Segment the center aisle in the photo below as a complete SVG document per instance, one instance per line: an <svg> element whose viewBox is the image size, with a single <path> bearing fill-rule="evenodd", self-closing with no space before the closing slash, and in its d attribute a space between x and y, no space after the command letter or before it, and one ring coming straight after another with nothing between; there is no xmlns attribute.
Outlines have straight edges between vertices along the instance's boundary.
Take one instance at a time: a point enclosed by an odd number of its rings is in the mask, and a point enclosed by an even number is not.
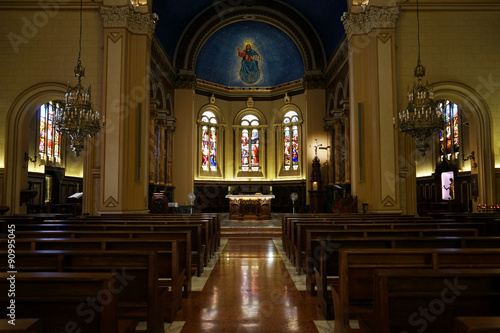
<svg viewBox="0 0 500 333"><path fill-rule="evenodd" d="M193 291L188 299L183 299L183 308L178 312L176 321L185 321L181 333L208 332L318 332L314 320L323 320L316 303L316 298L308 295L306 291L298 291L272 240L262 239L233 239L229 238L226 245L203 288L202 291Z"/></svg>

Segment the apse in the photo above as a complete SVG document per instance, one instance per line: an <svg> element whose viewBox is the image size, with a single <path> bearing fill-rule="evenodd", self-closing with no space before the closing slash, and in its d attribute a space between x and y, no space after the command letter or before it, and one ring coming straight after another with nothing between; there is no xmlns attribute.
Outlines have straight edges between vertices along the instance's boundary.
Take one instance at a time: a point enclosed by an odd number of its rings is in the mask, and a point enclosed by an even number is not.
<svg viewBox="0 0 500 333"><path fill-rule="evenodd" d="M205 41L196 59L195 74L197 78L208 82L227 87L243 87L247 88L258 87L273 87L304 78L304 64L301 53L292 39L284 32L275 26L261 21L248 20L246 21L239 21L225 26L215 32Z"/></svg>

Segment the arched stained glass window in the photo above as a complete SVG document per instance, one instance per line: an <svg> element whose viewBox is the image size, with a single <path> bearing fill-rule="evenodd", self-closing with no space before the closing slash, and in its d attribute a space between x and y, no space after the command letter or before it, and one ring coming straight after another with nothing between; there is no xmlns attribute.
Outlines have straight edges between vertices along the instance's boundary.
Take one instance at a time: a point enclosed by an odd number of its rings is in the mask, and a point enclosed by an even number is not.
<svg viewBox="0 0 500 333"><path fill-rule="evenodd" d="M259 129L255 127L260 125L259 119L253 115L247 115L242 118L240 123L243 128L241 132L241 171L252 171L256 172L259 171Z"/></svg>
<svg viewBox="0 0 500 333"><path fill-rule="evenodd" d="M285 115L283 119L284 129L283 128L284 138L284 167L285 171L294 170L298 170L299 166L299 129L297 124L299 120L297 112L293 111L288 111Z"/></svg>
<svg viewBox="0 0 500 333"><path fill-rule="evenodd" d="M217 142L217 119L215 115L210 111L206 111L202 114L201 121L202 124L201 129L201 140L202 154L201 167L203 171L217 171L217 156L216 152Z"/></svg>
<svg viewBox="0 0 500 333"><path fill-rule="evenodd" d="M51 101L41 105L38 111L39 113L39 133L38 152L41 159L45 161L60 162L61 154L60 155L61 135L55 130L53 121L54 120L55 109L57 106L55 101Z"/></svg>
<svg viewBox="0 0 500 333"><path fill-rule="evenodd" d="M457 105L449 101L441 101L438 106L442 108L444 115L445 126L444 131L441 131L439 135L440 157L440 161L459 161L460 149L460 113Z"/></svg>

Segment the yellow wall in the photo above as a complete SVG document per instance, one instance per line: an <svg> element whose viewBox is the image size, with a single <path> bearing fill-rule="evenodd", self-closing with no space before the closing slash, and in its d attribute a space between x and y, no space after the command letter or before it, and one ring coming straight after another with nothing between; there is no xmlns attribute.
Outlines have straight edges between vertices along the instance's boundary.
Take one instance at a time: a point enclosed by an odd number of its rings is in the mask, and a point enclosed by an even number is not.
<svg viewBox="0 0 500 333"><path fill-rule="evenodd" d="M500 168L500 133L498 129L500 125L500 35L496 32L500 31L500 7L493 1L485 1L483 6L467 6L467 10L463 10L464 5L453 5L451 1L439 1L433 6L421 5L419 10L420 22L421 60L426 69L426 78L429 83L449 82L459 85L464 85L476 94L487 106L486 112L491 120L493 147L490 153L494 155L494 164L496 168ZM397 25L398 46L396 50L397 54L398 106L399 111L406 108L407 101L406 97L408 85L414 85L413 70L416 65L417 57L417 26L416 13L414 6L405 5L400 13ZM434 167L428 165L436 161L431 159L422 159L417 167L417 174L421 175L426 174Z"/></svg>

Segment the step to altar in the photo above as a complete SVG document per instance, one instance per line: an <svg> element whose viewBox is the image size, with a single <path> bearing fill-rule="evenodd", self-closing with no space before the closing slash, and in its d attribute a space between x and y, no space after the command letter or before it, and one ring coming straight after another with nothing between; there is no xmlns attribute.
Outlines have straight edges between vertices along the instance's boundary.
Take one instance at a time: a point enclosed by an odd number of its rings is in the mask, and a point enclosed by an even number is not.
<svg viewBox="0 0 500 333"><path fill-rule="evenodd" d="M268 239L277 238L281 238L282 234L282 230L281 227L264 227L242 226L235 227L231 226L221 226L221 237L228 238L263 238Z"/></svg>

